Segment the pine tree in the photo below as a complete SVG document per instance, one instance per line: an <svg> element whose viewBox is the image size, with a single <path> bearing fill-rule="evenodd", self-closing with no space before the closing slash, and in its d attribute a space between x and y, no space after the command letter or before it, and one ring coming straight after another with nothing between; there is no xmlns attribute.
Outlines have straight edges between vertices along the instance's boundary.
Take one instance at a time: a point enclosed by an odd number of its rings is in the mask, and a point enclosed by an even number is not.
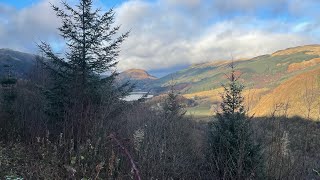
<svg viewBox="0 0 320 180"><path fill-rule="evenodd" d="M229 84L223 85L224 91L222 95L221 112L217 112L217 119L209 124L209 155L208 157L211 170L215 177L219 179L247 179L258 178L261 174L262 170L261 153L260 146L254 143L253 136L249 118L247 116L243 103L243 97L241 94L244 87L238 82L239 78L236 74L233 61L230 66L231 68L231 73L229 77L228 76Z"/></svg>
<svg viewBox="0 0 320 180"><path fill-rule="evenodd" d="M91 133L86 131L92 127L92 122L87 114L96 114L100 106L108 101L115 101L128 94L128 89L127 84L120 86L115 86L115 77L119 74L114 71L119 53L119 48L121 44L128 35L128 32L117 37L120 26L113 26L114 20L114 13L113 9L103 14L99 9L93 10L92 0L80 0L80 3L74 8L65 2L62 2L62 8L52 5L53 9L61 20L62 26L58 28L60 35L64 38L66 47L64 56L59 56L54 53L50 45L44 42L38 45L41 51L44 53L48 60L41 61L51 71L52 81L49 88L45 92L47 99L48 97L47 113L50 117L48 126L51 132L57 131L56 134L61 133L62 129L72 129L71 135L74 139L80 136L87 136ZM67 121L66 116L72 116ZM104 73L104 78L100 75ZM64 131L69 133L69 130Z"/></svg>

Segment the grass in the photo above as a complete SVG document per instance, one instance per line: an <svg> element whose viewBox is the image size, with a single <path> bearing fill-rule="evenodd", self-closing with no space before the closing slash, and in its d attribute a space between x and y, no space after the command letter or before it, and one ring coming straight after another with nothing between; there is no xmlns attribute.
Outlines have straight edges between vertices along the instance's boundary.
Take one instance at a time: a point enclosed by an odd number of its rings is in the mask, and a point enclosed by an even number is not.
<svg viewBox="0 0 320 180"><path fill-rule="evenodd" d="M188 116L192 116L198 118L203 118L208 117L213 115L212 110L211 112L210 107L204 106L198 106L189 108L186 109L187 111L186 115Z"/></svg>

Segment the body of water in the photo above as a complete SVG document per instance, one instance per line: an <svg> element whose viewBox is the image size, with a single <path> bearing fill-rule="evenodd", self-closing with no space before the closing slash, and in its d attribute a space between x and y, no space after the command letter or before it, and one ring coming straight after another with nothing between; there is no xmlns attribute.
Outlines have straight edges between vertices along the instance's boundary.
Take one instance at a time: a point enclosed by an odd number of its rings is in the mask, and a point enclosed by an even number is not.
<svg viewBox="0 0 320 180"><path fill-rule="evenodd" d="M130 95L127 96L123 99L126 101L133 101L137 100L141 98L147 94L147 92L131 92ZM146 98L149 99L147 98L151 98L154 96L150 94L148 94Z"/></svg>

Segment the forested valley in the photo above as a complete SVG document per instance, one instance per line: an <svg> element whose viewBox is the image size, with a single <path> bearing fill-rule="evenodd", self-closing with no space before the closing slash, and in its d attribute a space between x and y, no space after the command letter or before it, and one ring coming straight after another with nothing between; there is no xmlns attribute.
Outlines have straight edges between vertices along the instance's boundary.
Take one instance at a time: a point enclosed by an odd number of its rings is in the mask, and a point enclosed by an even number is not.
<svg viewBox="0 0 320 180"><path fill-rule="evenodd" d="M268 116L258 117L248 113L248 109L243 91L245 89L235 63L230 61L226 67L228 73L224 75L218 106L213 110L215 114L206 119L198 118L187 113L179 91L172 80L172 84L162 95L156 103L144 97L134 101L123 100L133 91L135 84L129 81L120 83L117 79L119 74L116 70L119 54L122 50L120 45L130 37L130 32L121 33L120 27L114 24L115 13L113 9L106 12L94 8L92 0L80 0L75 7L63 2L58 6L53 4L52 9L61 20L62 24L59 31L65 42L66 49L64 54L56 54L49 43L41 42L37 44L40 52L34 64L24 76L16 75L14 65L6 65L2 67L0 94L0 179L138 179L192 179L320 179L320 123L305 116L287 116L288 104L277 104ZM316 99L319 95L314 95L312 99ZM306 98L306 105L310 99Z"/></svg>

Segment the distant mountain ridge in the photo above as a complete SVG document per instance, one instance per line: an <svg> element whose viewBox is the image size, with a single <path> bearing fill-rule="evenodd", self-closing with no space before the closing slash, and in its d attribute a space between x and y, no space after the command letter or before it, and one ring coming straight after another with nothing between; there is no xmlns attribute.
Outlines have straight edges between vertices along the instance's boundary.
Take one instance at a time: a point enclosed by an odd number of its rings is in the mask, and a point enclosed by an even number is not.
<svg viewBox="0 0 320 180"><path fill-rule="evenodd" d="M9 49L0 49L0 75L2 75L4 74L6 70L5 70L4 66L10 66L11 70L19 77L26 75L26 74L34 64L36 60L36 56L32 54L25 53Z"/></svg>
<svg viewBox="0 0 320 180"><path fill-rule="evenodd" d="M253 85L270 86L275 85L274 82L280 82L279 80L287 78L293 74L287 72L295 66L302 66L295 71L291 71L291 73L300 73L298 72L309 68L313 68L319 64L317 59L320 55L320 45L309 45L299 47L284 49L268 55L263 55L245 60L235 61L238 70L244 74L243 80L246 85ZM227 65L232 61L219 61L217 62L211 62L193 65L188 68L182 70L168 75L159 79L160 80L155 81L156 86L161 86L163 87L168 86L168 82L173 78L176 84L185 84L186 88L180 90L187 92L195 92L213 89L220 86L224 76L228 71ZM309 66L307 65L303 68L303 64L309 64Z"/></svg>

